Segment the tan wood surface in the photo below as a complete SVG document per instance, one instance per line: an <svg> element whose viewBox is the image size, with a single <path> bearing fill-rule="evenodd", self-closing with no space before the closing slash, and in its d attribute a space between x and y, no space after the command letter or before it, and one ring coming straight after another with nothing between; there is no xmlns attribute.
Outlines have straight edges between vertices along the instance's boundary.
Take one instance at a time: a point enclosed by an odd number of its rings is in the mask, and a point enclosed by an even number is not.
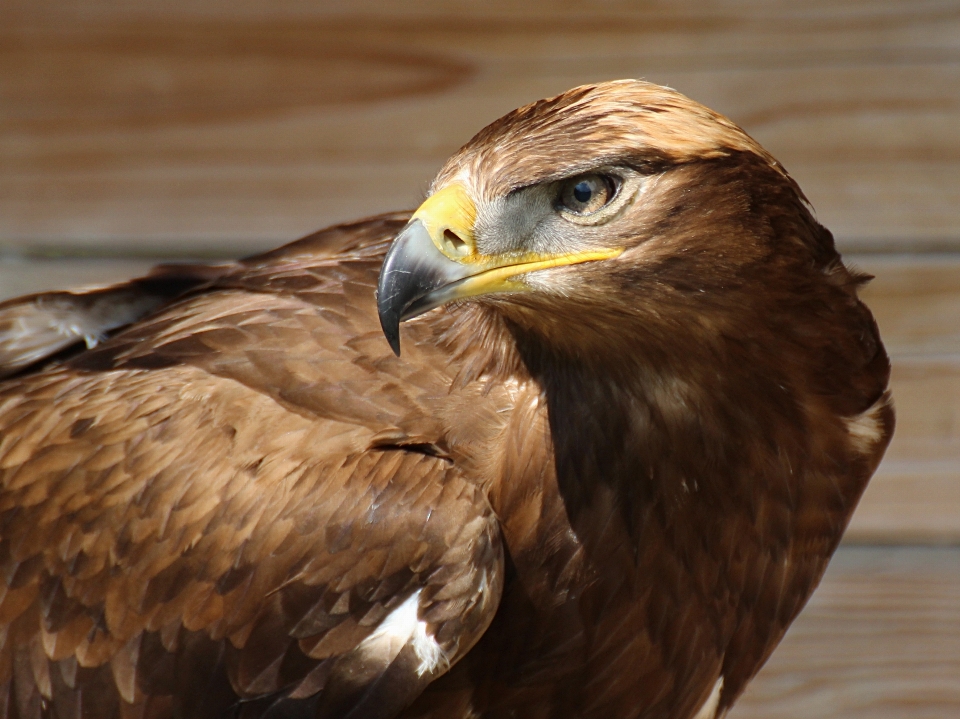
<svg viewBox="0 0 960 719"><path fill-rule="evenodd" d="M0 244L19 247L109 245L131 252L183 251L237 254L305 233L316 226L414 204L442 159L485 124L513 107L586 81L640 76L673 86L734 118L782 160L804 187L825 222L848 248L960 247L960 3L886 0L607 2L340 1L214 2L4 0L0 45Z"/></svg>
<svg viewBox="0 0 960 719"><path fill-rule="evenodd" d="M847 547L837 551L823 582L774 654L727 719L955 719L960 716L960 549Z"/></svg>
<svg viewBox="0 0 960 719"><path fill-rule="evenodd" d="M739 122L788 166L851 261L877 278L865 291L893 360L898 429L887 457L868 489L825 581L730 718L952 719L960 716L960 2L953 0L609 0L587 3L565 0L321 0L0 0L0 299L33 291L113 281L141 273L158 259L239 256L284 242L333 222L415 205L442 160L486 123L513 107L583 82L638 76L675 87Z"/></svg>
<svg viewBox="0 0 960 719"><path fill-rule="evenodd" d="M861 294L876 316L884 341L893 361L892 387L897 411L897 428L890 449L863 497L846 536L846 541L894 543L960 543L960 255L933 254L906 256L849 256L848 261L876 277Z"/></svg>

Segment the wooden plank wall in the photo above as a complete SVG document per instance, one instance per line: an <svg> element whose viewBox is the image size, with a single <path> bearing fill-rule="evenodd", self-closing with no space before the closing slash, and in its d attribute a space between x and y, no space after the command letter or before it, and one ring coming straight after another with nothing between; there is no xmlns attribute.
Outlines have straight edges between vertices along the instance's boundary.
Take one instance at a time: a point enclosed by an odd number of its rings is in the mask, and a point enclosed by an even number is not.
<svg viewBox="0 0 960 719"><path fill-rule="evenodd" d="M520 104L590 81L635 76L670 85L735 119L777 156L795 176L851 261L877 277L863 295L874 310L894 362L893 384L899 415L898 433L820 590L731 716L736 717L960 717L960 2L920 0L699 0L627 2L413 0L233 0L3 0L0 34L0 298L41 289L112 280L141 272L157 259L237 256L285 242L326 224L416 204L442 160L486 123Z"/></svg>

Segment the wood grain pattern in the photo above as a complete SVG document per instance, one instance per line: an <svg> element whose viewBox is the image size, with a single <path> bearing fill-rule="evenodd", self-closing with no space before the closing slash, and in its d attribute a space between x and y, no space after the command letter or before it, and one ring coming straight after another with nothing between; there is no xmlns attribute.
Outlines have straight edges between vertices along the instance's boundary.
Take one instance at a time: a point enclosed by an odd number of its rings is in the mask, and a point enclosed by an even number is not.
<svg viewBox="0 0 960 719"><path fill-rule="evenodd" d="M955 543L960 541L960 322L960 255L927 255L923 256L852 256L849 261L877 278L861 293L876 317L893 363L892 387L898 414L897 431L883 463L869 486L846 535L847 542L932 542Z"/></svg>
<svg viewBox="0 0 960 719"><path fill-rule="evenodd" d="M136 259L72 259L54 258L46 260L32 260L14 256L0 257L0 300L41 291L75 288L86 286L110 284L144 274L156 263L152 260Z"/></svg>
<svg viewBox="0 0 960 719"><path fill-rule="evenodd" d="M942 251L946 254L858 256L853 261L878 279L865 291L894 362L893 386L900 419L894 444L867 491L821 588L730 717L936 719L960 715L960 549L853 547L849 543L960 543L960 253L960 200L960 7L955 3L846 0L635 3L622 0L586 5L562 1L372 0L182 0L87 0L80 2L5 0L0 38L0 299L31 291L118 280L140 273L161 256L237 256L289 240L331 222L416 204L440 162L479 128L512 107L585 81L632 75L671 85L735 119L784 162L847 251ZM109 260L29 259L49 250L123 257Z"/></svg>
<svg viewBox="0 0 960 719"><path fill-rule="evenodd" d="M0 45L0 243L24 247L109 245L132 251L250 252L338 220L414 205L441 161L487 122L520 104L586 81L634 75L671 85L736 119L786 164L846 248L955 247L960 230L960 76L955 39L960 31L960 9L951 4L848 0L797 7L787 3L604 3L587 8L567 2L497 3L223 3L210 0L171 4L118 2L63 3L10 0Z"/></svg>
<svg viewBox="0 0 960 719"><path fill-rule="evenodd" d="M864 288L861 294L876 316L889 352L898 358L912 358L960 355L960 322L956 321L960 314L960 254L893 255L889 256L853 254L845 258L847 262L874 276L874 280Z"/></svg>
<svg viewBox="0 0 960 719"><path fill-rule="evenodd" d="M820 586L775 653L730 714L729 719L762 719L943 719L960 716L960 592L960 549L848 547L838 550Z"/></svg>
<svg viewBox="0 0 960 719"><path fill-rule="evenodd" d="M846 536L846 541L861 543L957 543L960 537L960 339L960 255L879 256L875 255L852 255L848 261L877 278L862 293L876 317L894 366L892 383L898 414L898 428L886 457L864 495ZM148 270L150 260L57 260L34 261L22 260L0 263L0 299L46 289L58 289L123 280Z"/></svg>

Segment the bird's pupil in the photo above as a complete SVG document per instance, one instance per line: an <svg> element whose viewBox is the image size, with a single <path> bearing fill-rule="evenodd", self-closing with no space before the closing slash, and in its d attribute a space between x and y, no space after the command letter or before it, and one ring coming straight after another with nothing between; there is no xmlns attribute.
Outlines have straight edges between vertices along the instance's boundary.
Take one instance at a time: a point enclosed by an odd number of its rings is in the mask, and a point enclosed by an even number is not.
<svg viewBox="0 0 960 719"><path fill-rule="evenodd" d="M586 181L581 181L575 185L573 192L574 198L581 203L586 203L591 199L593 192L590 184Z"/></svg>

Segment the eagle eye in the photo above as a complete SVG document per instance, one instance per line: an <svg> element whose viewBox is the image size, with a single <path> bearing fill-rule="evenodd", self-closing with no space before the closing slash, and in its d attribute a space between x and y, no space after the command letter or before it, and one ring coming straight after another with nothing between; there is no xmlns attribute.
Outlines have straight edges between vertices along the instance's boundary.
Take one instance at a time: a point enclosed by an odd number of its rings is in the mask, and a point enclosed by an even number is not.
<svg viewBox="0 0 960 719"><path fill-rule="evenodd" d="M559 204L561 208L580 216L589 215L599 210L605 206L615 197L619 184L616 178L606 175L592 173L574 177L564 181L561 185L559 196Z"/></svg>

